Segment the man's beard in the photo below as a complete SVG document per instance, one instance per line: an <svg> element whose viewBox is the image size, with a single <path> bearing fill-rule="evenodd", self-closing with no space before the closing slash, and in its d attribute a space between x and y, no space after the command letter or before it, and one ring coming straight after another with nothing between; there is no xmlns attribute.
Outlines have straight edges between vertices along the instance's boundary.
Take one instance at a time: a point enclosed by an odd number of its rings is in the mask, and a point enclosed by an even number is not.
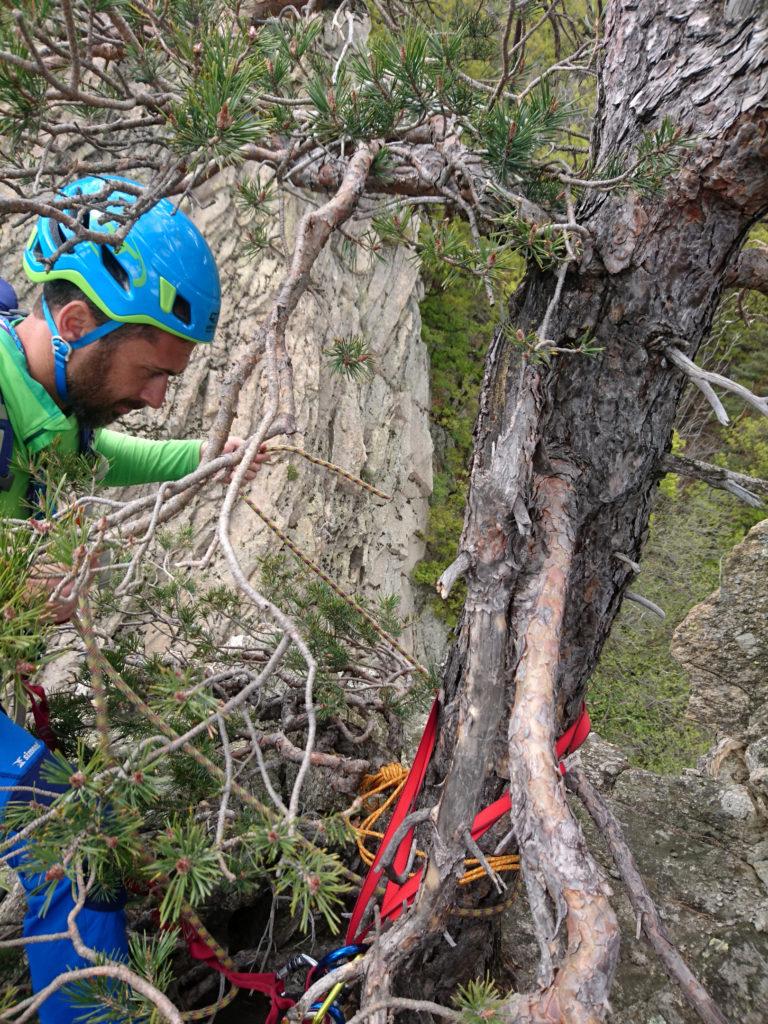
<svg viewBox="0 0 768 1024"><path fill-rule="evenodd" d="M125 399L121 401L107 400L105 393L105 383L118 346L113 340L111 348L109 343L94 348L87 361L81 364L74 373L68 368L67 380L68 384L67 411L75 415L79 423L84 427L97 428L113 422L130 409L139 409L144 407L144 403Z"/></svg>

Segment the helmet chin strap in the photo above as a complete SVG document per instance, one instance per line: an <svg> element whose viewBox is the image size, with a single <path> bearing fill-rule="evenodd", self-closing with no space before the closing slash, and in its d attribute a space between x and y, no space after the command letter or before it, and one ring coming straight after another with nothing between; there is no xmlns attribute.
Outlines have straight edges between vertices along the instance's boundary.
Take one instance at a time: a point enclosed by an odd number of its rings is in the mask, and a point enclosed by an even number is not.
<svg viewBox="0 0 768 1024"><path fill-rule="evenodd" d="M54 378L56 391L62 402L68 402L67 369L67 364L73 350L84 347L122 326L123 322L110 320L83 335L79 338L71 342L61 338L45 297L42 297L42 308L45 319L51 334L51 343L54 360Z"/></svg>

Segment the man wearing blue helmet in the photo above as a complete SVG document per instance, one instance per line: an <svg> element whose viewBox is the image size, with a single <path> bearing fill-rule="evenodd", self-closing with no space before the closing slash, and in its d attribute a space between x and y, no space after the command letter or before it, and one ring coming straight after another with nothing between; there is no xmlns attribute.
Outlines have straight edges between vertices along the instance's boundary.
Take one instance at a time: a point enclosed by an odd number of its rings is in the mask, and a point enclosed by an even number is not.
<svg viewBox="0 0 768 1024"><path fill-rule="evenodd" d="M0 320L0 517L25 518L37 512L39 498L27 467L54 444L61 453L91 449L107 462L104 485L125 485L177 479L196 469L200 459L201 441L148 441L107 429L105 425L135 409L162 406L170 377L185 370L195 344L213 340L220 307L220 284L214 259L198 228L166 199L138 218L120 247L81 242L65 248L75 232L52 218L40 217L24 253L24 271L43 288L32 314L22 319L10 313ZM89 177L66 186L60 193L73 199L67 215L96 231L113 233L141 189L125 179ZM43 744L0 712L0 819L8 799L22 799L39 777L48 754ZM49 878L24 872L24 848L20 845L14 862L29 897L24 933L31 938L68 932L67 918L74 906L70 881L61 877L45 909ZM112 902L89 900L76 918L84 945L112 956L125 957L127 948L122 897ZM41 991L61 972L86 965L68 939L29 943L27 950L34 991ZM82 1013L60 989L39 1007L40 1024L70 1024ZM69 612L65 599L51 609L58 622ZM224 451L234 451L243 441L231 437Z"/></svg>

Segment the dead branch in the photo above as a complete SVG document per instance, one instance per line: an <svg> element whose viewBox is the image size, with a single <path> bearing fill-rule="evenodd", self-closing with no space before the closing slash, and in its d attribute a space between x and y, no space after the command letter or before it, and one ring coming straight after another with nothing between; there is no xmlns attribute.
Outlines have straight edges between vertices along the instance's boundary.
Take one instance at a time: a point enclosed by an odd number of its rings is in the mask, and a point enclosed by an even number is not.
<svg viewBox="0 0 768 1024"><path fill-rule="evenodd" d="M705 482L711 486L729 491L741 500L753 507L762 507L765 503L759 495L768 496L768 480L756 478L686 456L668 454L663 461L663 471L687 476Z"/></svg>
<svg viewBox="0 0 768 1024"><path fill-rule="evenodd" d="M592 784L581 769L570 770L567 776L567 787L578 795L606 842L619 872L626 886L628 896L641 924L642 931L658 956L671 980L678 985L689 1004L705 1024L728 1024L728 1021L687 965L667 934L657 908L644 882L618 821L601 794Z"/></svg>
<svg viewBox="0 0 768 1024"><path fill-rule="evenodd" d="M704 370L696 364L678 349L673 346L668 346L665 350L667 357L677 366L704 392L712 405L712 396L711 385L716 385L727 391L736 395L763 415L768 416L768 398L758 396L744 386L719 373ZM723 425L728 425L729 420L719 401L720 412L717 417ZM713 406L717 414L717 408L714 404ZM709 391L705 390L705 384Z"/></svg>
<svg viewBox="0 0 768 1024"><path fill-rule="evenodd" d="M666 614L662 608L649 599L633 591L627 590L624 593L624 598L632 602L636 603L650 611L663 621L666 619Z"/></svg>
<svg viewBox="0 0 768 1024"><path fill-rule="evenodd" d="M272 339L279 364L277 369L280 398L288 401L292 391L292 376L284 342L287 323L309 282L310 271L331 233L348 219L354 211L364 190L371 164L380 147L378 143L360 147L349 162L336 194L321 207L304 214L299 225L291 265L276 299L267 322L257 333L268 341ZM232 368L225 381L219 412L212 426L204 458L217 455L223 446L237 410L237 399L263 348L258 337L242 358ZM296 427L290 418L282 426L282 432L291 433Z"/></svg>

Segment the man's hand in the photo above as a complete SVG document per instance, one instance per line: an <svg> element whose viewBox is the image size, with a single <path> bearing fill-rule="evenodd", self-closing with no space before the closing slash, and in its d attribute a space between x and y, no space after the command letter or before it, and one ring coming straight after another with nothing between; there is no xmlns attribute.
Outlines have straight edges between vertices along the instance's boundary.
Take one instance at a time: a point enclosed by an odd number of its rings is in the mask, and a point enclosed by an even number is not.
<svg viewBox="0 0 768 1024"><path fill-rule="evenodd" d="M244 482L248 482L254 479L262 464L270 457L265 445L262 445L250 464L247 470L244 478ZM223 448L222 454L228 454L236 451L244 445L245 441L241 437L233 436L228 439ZM234 469L227 471L225 478L225 482L230 482L234 473Z"/></svg>

